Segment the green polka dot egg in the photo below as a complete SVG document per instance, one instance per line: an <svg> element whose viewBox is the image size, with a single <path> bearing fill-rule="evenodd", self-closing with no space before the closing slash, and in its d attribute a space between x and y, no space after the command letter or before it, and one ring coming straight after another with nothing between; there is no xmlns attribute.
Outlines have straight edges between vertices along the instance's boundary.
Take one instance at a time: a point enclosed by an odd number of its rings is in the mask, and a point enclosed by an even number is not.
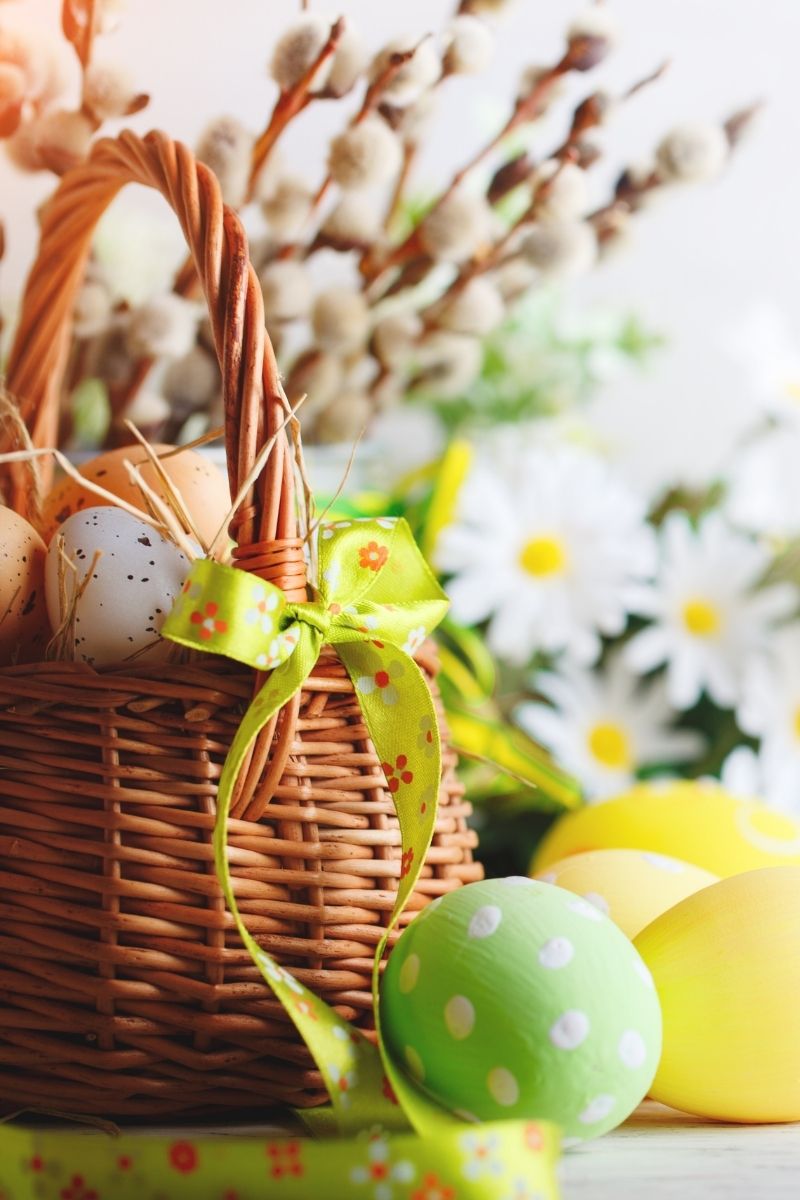
<svg viewBox="0 0 800 1200"><path fill-rule="evenodd" d="M435 1100L464 1119L541 1118L557 1122L568 1139L597 1137L621 1123L647 1094L658 1065L661 1049L661 1012L651 976L632 944L619 929L591 903L557 886L514 877L471 884L432 902L405 931L388 962L381 989L381 1012L384 1038L391 1057Z"/></svg>

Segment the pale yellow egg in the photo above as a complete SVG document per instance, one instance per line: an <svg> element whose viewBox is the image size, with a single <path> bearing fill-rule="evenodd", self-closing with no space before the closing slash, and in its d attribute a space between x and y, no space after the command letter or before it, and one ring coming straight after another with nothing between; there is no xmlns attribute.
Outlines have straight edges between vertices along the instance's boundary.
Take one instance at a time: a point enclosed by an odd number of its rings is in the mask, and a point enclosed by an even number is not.
<svg viewBox="0 0 800 1200"><path fill-rule="evenodd" d="M718 881L718 876L693 865L655 852L630 849L603 849L575 855L559 861L536 875L536 879L554 884L583 897L606 914L631 938L662 913L695 892Z"/></svg>
<svg viewBox="0 0 800 1200"><path fill-rule="evenodd" d="M0 506L0 666L43 659L50 632L45 604L44 585L44 568L46 548L40 536L28 522L8 507Z"/></svg>
<svg viewBox="0 0 800 1200"><path fill-rule="evenodd" d="M635 939L635 945L654 978L663 1013L663 1052L650 1095L663 1103L702 1116L738 1122L800 1122L800 1020L797 1013L800 994L800 867L778 867L744 873L697 892L658 918Z"/></svg>
<svg viewBox="0 0 800 1200"><path fill-rule="evenodd" d="M186 451L162 461L162 466L171 483L178 489L201 537L208 542L216 535L230 508L230 496L228 482L222 471L206 457L194 451ZM126 458L141 469L144 480L163 498L165 489L141 446L129 446L102 454L81 466L78 472L112 494L141 509L144 503L140 490L131 480L124 465ZM49 543L57 527L76 512L110 503L68 476L57 483L45 499L39 527L45 541ZM165 445L157 445L152 448L160 454L172 448Z"/></svg>
<svg viewBox="0 0 800 1200"><path fill-rule="evenodd" d="M675 857L723 877L768 866L800 865L800 821L786 814L773 811L756 802L735 797L713 782L680 781L667 784L643 784L618 797L580 809L561 817L548 832L534 857L533 870L538 873L567 856L603 848L629 848L646 850Z"/></svg>

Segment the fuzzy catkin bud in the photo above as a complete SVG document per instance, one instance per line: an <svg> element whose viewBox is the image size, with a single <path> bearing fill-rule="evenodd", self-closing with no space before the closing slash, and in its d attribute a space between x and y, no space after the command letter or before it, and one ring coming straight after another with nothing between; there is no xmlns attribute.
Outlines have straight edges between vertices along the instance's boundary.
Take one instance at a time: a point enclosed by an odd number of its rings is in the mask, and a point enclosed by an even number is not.
<svg viewBox="0 0 800 1200"><path fill-rule="evenodd" d="M344 250L367 246L377 241L381 233L381 214L373 199L361 193L353 191L345 193L327 215L321 227L321 234L324 241L337 248Z"/></svg>
<svg viewBox="0 0 800 1200"><path fill-rule="evenodd" d="M73 332L78 339L89 339L106 331L109 327L112 319L113 308L112 299L108 288L102 281L89 279L83 285L77 295L73 312Z"/></svg>
<svg viewBox="0 0 800 1200"><path fill-rule="evenodd" d="M98 32L104 34L112 32L119 24L125 9L126 0L97 0L96 9L98 20Z"/></svg>
<svg viewBox="0 0 800 1200"><path fill-rule="evenodd" d="M138 95L130 72L120 65L91 62L85 74L83 98L84 104L98 121L117 118L125 115Z"/></svg>
<svg viewBox="0 0 800 1200"><path fill-rule="evenodd" d="M83 113L63 110L52 110L37 118L32 124L32 139L34 152L43 165L58 174L62 174L83 161L89 152L93 130L89 120Z"/></svg>
<svg viewBox="0 0 800 1200"><path fill-rule="evenodd" d="M464 288L445 301L438 316L438 325L455 333L479 336L484 336L497 326L502 320L504 315L504 306L502 298L496 286L486 279L474 278Z"/></svg>
<svg viewBox="0 0 800 1200"><path fill-rule="evenodd" d="M143 390L137 393L130 406L125 412L125 416L138 428L146 434L150 431L163 425L169 418L171 414L171 409L167 400L161 395L155 392Z"/></svg>
<svg viewBox="0 0 800 1200"><path fill-rule="evenodd" d="M390 369L402 368L410 359L422 329L422 321L416 313L393 313L380 319L375 326L373 333L372 344L373 351L379 362Z"/></svg>
<svg viewBox="0 0 800 1200"><path fill-rule="evenodd" d="M519 255L508 260L494 272L494 279L499 292L504 302L509 303L514 301L530 289L535 278L535 270L528 261Z"/></svg>
<svg viewBox="0 0 800 1200"><path fill-rule="evenodd" d="M577 15L571 22L567 30L567 40L571 41L581 38L593 38L602 39L610 45L616 42L618 35L618 24L612 13L605 5L597 4L592 4Z"/></svg>
<svg viewBox="0 0 800 1200"><path fill-rule="evenodd" d="M273 51L270 70L272 76L284 92L297 84L321 53L329 37L331 26L329 21L316 13L305 13L278 39ZM330 69L329 62L314 76L313 85L318 87L323 85Z"/></svg>
<svg viewBox="0 0 800 1200"><path fill-rule="evenodd" d="M428 335L419 347L417 358L421 368L421 381L440 397L451 398L460 395L471 385L481 368L483 355L480 343L473 338L445 331L437 331Z"/></svg>
<svg viewBox="0 0 800 1200"><path fill-rule="evenodd" d="M342 393L329 403L316 419L314 429L318 441L329 444L342 443L352 443L364 430L372 416L373 406L369 398L365 393L355 390L349 390Z"/></svg>
<svg viewBox="0 0 800 1200"><path fill-rule="evenodd" d="M313 347L300 355L293 365L286 383L286 391L290 401L294 405L303 395L307 397L302 409L304 419L328 404L341 389L344 378L344 370L341 360L334 355Z"/></svg>
<svg viewBox="0 0 800 1200"><path fill-rule="evenodd" d="M328 162L328 169L333 180L342 188L355 189L372 186L386 181L398 172L402 159L402 151L397 137L381 118L372 116L346 130L331 141Z"/></svg>
<svg viewBox="0 0 800 1200"><path fill-rule="evenodd" d="M126 333L127 347L133 355L158 358L179 358L188 353L194 344L200 315L198 307L176 295L169 293L153 298L131 312Z"/></svg>
<svg viewBox="0 0 800 1200"><path fill-rule="evenodd" d="M729 151L728 141L722 128L716 125L696 123L680 126L671 131L661 142L655 154L659 173L665 181L685 183L708 181L720 173L727 159Z"/></svg>
<svg viewBox="0 0 800 1200"><path fill-rule="evenodd" d="M457 191L449 196L425 218L419 228L419 236L424 249L433 259L458 263L470 257L489 234L491 214L485 202L481 197Z"/></svg>
<svg viewBox="0 0 800 1200"><path fill-rule="evenodd" d="M484 71L491 60L494 48L494 39L491 31L483 21L476 17L468 15L461 15L454 18L445 34L445 48L443 63L445 71L452 74L475 74Z"/></svg>
<svg viewBox="0 0 800 1200"><path fill-rule="evenodd" d="M404 53L414 49L413 56L398 69L383 90L381 99L392 106L403 107L411 104L439 78L441 70L441 62L430 40L426 39L420 42L406 37L393 40L374 58L369 77L373 82L388 66L394 53Z"/></svg>
<svg viewBox="0 0 800 1200"><path fill-rule="evenodd" d="M617 27L613 17L605 7L595 4L580 14L570 25L567 32L568 45L566 53L560 65L562 69L584 72L590 70L601 62L606 56L616 40Z"/></svg>
<svg viewBox="0 0 800 1200"><path fill-rule="evenodd" d="M247 190L250 174L254 141L253 134L234 116L221 116L210 123L201 135L196 148L197 158L212 170L218 178L225 203L237 208L243 203Z"/></svg>
<svg viewBox="0 0 800 1200"><path fill-rule="evenodd" d="M360 348L366 340L369 327L369 310L362 293L343 287L336 287L319 293L313 305L311 317L312 327L317 344L325 350L347 354Z"/></svg>
<svg viewBox="0 0 800 1200"><path fill-rule="evenodd" d="M267 265L260 274L260 280L264 301L265 317L267 321L283 322L298 319L308 314L312 296L312 287L310 275L305 266L293 260L278 260Z"/></svg>
<svg viewBox="0 0 800 1200"><path fill-rule="evenodd" d="M550 277L560 277L576 275L588 270L597 258L597 242L593 229L586 222L572 221L546 221L533 226L521 245L521 250L529 262L539 270L541 274Z"/></svg>
<svg viewBox="0 0 800 1200"><path fill-rule="evenodd" d="M337 97L344 96L352 89L366 68L369 57L368 49L360 35L349 23L340 39L332 60L327 80L327 90Z"/></svg>
<svg viewBox="0 0 800 1200"><path fill-rule="evenodd" d="M286 176L277 182L272 192L262 202L262 211L272 230L278 237L287 238L298 233L308 216L314 195L301 178L294 176Z"/></svg>
<svg viewBox="0 0 800 1200"><path fill-rule="evenodd" d="M220 372L215 358L199 346L195 346L184 356L170 363L162 379L163 394L177 412L182 414L206 407L218 392L220 385Z"/></svg>
<svg viewBox="0 0 800 1200"><path fill-rule="evenodd" d="M570 162L563 163L553 158L540 164L532 176L531 182L536 192L536 214L539 219L552 220L568 220L581 217L587 208L589 198L587 181L585 173L580 167Z"/></svg>
<svg viewBox="0 0 800 1200"><path fill-rule="evenodd" d="M421 94L416 101L404 107L391 109L392 126L405 141L414 144L418 143L425 130L429 126L437 108L437 96L435 90L432 89Z"/></svg>

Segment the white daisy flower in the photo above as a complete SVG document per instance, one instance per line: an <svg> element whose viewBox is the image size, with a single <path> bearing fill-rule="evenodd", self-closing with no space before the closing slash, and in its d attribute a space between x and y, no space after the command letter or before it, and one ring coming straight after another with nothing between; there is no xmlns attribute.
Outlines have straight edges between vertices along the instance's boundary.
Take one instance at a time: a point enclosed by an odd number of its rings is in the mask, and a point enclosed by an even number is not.
<svg viewBox="0 0 800 1200"><path fill-rule="evenodd" d="M522 447L516 442L496 441L493 453L478 458L459 495L457 520L441 534L435 552L438 567L452 576L448 586L454 618L468 625L489 619L487 641L494 652L511 663L525 664L535 650L566 651L579 662L592 663L600 652L600 635L617 636L625 627L630 586L649 576L653 560L652 532L645 523L642 505L598 457L573 446Z"/></svg>
<svg viewBox="0 0 800 1200"><path fill-rule="evenodd" d="M798 590L788 582L757 589L771 559L767 547L731 529L717 512L706 516L695 531L685 513L673 512L666 519L661 530L661 561L659 577L653 585L639 590L632 609L654 622L632 638L625 650L627 661L633 670L644 674L666 662L669 701L678 709L692 708L704 691L721 707L734 707L739 700L743 667L750 657L760 651L773 624L791 613L798 604Z"/></svg>
<svg viewBox="0 0 800 1200"><path fill-rule="evenodd" d="M743 754L727 759L724 781L741 794L743 790L761 798L771 807L800 815L800 625L795 623L775 632L763 654L750 663L744 677L741 702L737 710L738 723L747 734L760 739L759 753L746 758Z"/></svg>
<svg viewBox="0 0 800 1200"><path fill-rule="evenodd" d="M703 750L703 739L693 731L676 730L671 727L675 714L668 700L664 681L658 678L643 685L631 672L620 653L613 654L604 668L589 671L567 662L559 673L539 673L535 679L536 688L551 704L533 702L520 705L515 714L518 723L531 735L547 747L559 763L579 780L590 799L600 799L626 790L634 781L638 767L691 760Z"/></svg>
<svg viewBox="0 0 800 1200"><path fill-rule="evenodd" d="M763 300L753 306L725 340L729 353L740 365L749 379L755 402L763 415L780 418L800 426L800 331L792 330L783 312L774 303Z"/></svg>
<svg viewBox="0 0 800 1200"><path fill-rule="evenodd" d="M735 453L726 474L727 492L724 502L724 511L732 524L746 531L776 538L793 538L800 534L800 472L796 469L800 458L800 423L796 426L782 425L768 429L760 436L749 441ZM797 412L800 419L800 399Z"/></svg>

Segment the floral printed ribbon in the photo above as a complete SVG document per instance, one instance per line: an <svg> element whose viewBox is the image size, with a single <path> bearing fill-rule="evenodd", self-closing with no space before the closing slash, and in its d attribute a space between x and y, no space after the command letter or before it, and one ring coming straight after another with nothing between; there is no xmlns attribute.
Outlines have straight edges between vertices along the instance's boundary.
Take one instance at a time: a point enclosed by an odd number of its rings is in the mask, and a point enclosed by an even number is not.
<svg viewBox="0 0 800 1200"><path fill-rule="evenodd" d="M330 1095L339 1132L355 1132L379 1123L384 1128L406 1129L421 1122L398 1105L378 1050L266 953L249 934L236 905L227 860L227 822L236 779L250 747L271 718L300 690L316 664L323 644L333 644L352 680L398 812L402 847L401 872L390 930L414 888L434 831L441 766L441 749L434 703L423 675L411 656L446 613L447 601L402 518L338 522L321 528L317 546L319 585L316 601L288 604L278 588L247 573L206 559L196 561L185 583L182 597L165 624L162 635L182 645L224 655L270 674L238 727L220 778L214 845L218 876L240 934L264 978L285 1007L318 1064ZM389 931L375 954L379 963Z"/></svg>
<svg viewBox="0 0 800 1200"><path fill-rule="evenodd" d="M431 1102L388 1057L379 1034L378 969L389 934L415 886L435 828L442 751L431 691L412 656L446 613L447 601L402 519L343 520L322 527L318 541L319 585L315 601L289 604L279 589L242 571L207 560L197 560L162 634L187 647L222 654L269 674L239 726L220 776L214 844L217 875L242 939L265 980L285 1008L319 1066L332 1100L332 1108L302 1115L316 1133L349 1135L332 1140L196 1138L182 1140L130 1134L99 1151L96 1137L87 1151L87 1136L0 1129L9 1180L0 1179L9 1197L30 1195L13 1187L53 1153L73 1171L64 1188L37 1193L66 1200L106 1200L92 1179L112 1187L115 1200L141 1195L144 1178L162 1186L158 1194L174 1198L200 1194L222 1198L254 1195L357 1200L554 1200L558 1133L545 1123L512 1121L470 1128ZM249 934L236 904L227 858L227 827L234 786L249 749L268 721L302 688L326 643L334 646L351 678L395 804L401 832L402 856L397 895L389 926L376 951L373 979L378 1048L267 954ZM247 1190L260 1178L258 1192Z"/></svg>

